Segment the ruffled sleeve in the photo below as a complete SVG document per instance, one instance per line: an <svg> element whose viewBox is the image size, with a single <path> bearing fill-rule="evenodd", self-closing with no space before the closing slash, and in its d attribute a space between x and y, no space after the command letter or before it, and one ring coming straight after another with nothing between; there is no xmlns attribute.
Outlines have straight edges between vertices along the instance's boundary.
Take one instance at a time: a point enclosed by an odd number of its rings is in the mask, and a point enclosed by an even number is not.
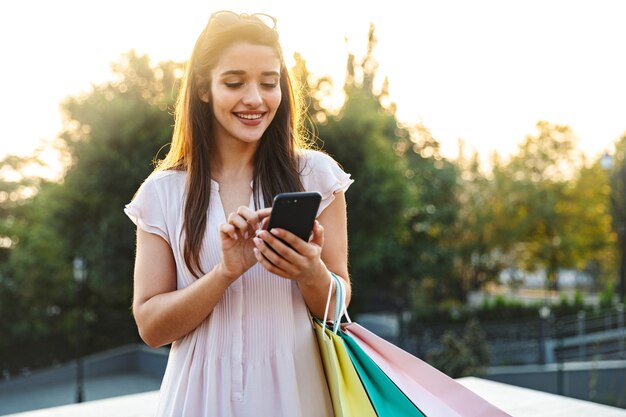
<svg viewBox="0 0 626 417"><path fill-rule="evenodd" d="M324 209L330 205L335 198L335 193L340 192L345 192L354 181L349 174L344 171L332 157L322 152L309 150L304 152L303 157L304 164L301 175L303 185L306 191L318 191L322 196L322 200L317 215L319 216Z"/></svg>
<svg viewBox="0 0 626 417"><path fill-rule="evenodd" d="M169 238L166 219L164 211L164 205L157 186L154 175L146 179L137 192L137 193L130 203L125 206L124 211L129 218L139 227L143 230L147 232L159 235L169 243Z"/></svg>

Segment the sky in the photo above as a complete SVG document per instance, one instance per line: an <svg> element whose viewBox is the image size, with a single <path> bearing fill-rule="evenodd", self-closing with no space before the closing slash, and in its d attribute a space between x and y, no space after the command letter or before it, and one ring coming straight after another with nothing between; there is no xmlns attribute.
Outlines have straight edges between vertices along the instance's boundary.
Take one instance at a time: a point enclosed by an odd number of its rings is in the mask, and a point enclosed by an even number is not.
<svg viewBox="0 0 626 417"><path fill-rule="evenodd" d="M407 124L423 123L441 144L444 156L456 158L459 138L486 158L493 150L503 155L511 154L526 135L535 133L538 119L570 126L578 138L580 150L594 157L612 149L612 144L626 132L626 14L626 2L615 0L521 0L517 1L457 0L420 1L372 0L297 1L269 0L192 1L96 0L25 0L0 2L0 78L2 82L0 105L0 124L4 130L0 140L0 159L7 154L30 154L38 146L53 139L61 131L62 121L58 104L66 97L88 91L92 85L111 80L110 64L131 49L148 54L154 63L164 60L186 61L197 37L213 11L228 9L240 12L263 12L275 15L284 51L290 63L294 52L300 52L314 76L332 76L339 98L348 52L363 57L369 24L375 23L378 42L374 54L379 63L378 83L389 77L391 99L396 103L398 119Z"/></svg>

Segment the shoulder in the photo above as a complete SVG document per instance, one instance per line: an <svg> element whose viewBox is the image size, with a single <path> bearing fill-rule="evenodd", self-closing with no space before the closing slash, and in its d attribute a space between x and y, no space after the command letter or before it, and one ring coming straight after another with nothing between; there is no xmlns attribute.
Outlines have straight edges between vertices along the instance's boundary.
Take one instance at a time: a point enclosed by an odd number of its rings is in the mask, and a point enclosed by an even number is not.
<svg viewBox="0 0 626 417"><path fill-rule="evenodd" d="M186 172L177 170L166 170L160 171L156 170L147 177L141 187L149 187L161 192L163 192L184 190L186 179Z"/></svg>
<svg viewBox="0 0 626 417"><path fill-rule="evenodd" d="M329 155L323 151L307 149L305 150L300 150L298 156L299 156L299 160L301 176L305 177L309 175L313 175L317 172L331 169L335 167L339 168L339 164Z"/></svg>
<svg viewBox="0 0 626 417"><path fill-rule="evenodd" d="M173 182L179 182L182 180L184 181L186 177L186 171L176 170L156 170L149 175L145 181L148 182L148 181L156 183L165 184Z"/></svg>
<svg viewBox="0 0 626 417"><path fill-rule="evenodd" d="M304 150L299 152L300 168L300 174L303 186L306 191L317 191L321 193L323 199L321 211L325 206L325 202L330 203L334 197L334 193L341 191L346 191L349 186L353 181L350 177L337 162L329 155L321 151L313 150Z"/></svg>
<svg viewBox="0 0 626 417"><path fill-rule="evenodd" d="M159 235L169 242L171 226L177 219L185 189L186 173L182 171L166 170L168 171L155 171L147 177L141 185L130 203L126 205L124 211L136 225L146 231Z"/></svg>
<svg viewBox="0 0 626 417"><path fill-rule="evenodd" d="M163 171L155 170L142 183L136 193L134 200L141 199L156 202L157 200L161 204L168 202L180 200L184 195L186 187L186 171L165 170Z"/></svg>

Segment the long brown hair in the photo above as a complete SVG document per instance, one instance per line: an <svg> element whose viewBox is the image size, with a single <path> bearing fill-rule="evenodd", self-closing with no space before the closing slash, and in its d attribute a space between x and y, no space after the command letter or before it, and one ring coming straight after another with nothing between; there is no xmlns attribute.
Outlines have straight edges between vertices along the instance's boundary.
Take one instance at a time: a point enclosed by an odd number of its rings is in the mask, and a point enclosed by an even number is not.
<svg viewBox="0 0 626 417"><path fill-rule="evenodd" d="M275 195L281 192L304 190L300 180L297 150L306 148L306 137L303 133L301 103L287 71L275 28L271 28L255 15L237 14L230 12L219 12L212 15L207 25L197 40L183 78L176 105L174 131L170 151L159 164L157 170L182 170L187 172L183 225L184 245L183 254L188 269L198 278L203 272L198 258L206 228L211 186L210 154L214 147L212 135L213 122L212 99L207 103L200 99L201 92L210 92L210 74L224 50L234 43L243 42L273 47L280 60L280 85L282 98L274 118L262 136L254 159L253 192L255 207L260 208L259 192L262 194L265 205L270 205Z"/></svg>

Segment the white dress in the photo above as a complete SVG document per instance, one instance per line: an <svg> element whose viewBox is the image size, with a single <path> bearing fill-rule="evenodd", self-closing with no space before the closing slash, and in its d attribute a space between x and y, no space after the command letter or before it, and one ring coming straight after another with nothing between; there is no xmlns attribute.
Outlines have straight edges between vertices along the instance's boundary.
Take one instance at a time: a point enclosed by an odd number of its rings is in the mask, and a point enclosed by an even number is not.
<svg viewBox="0 0 626 417"><path fill-rule="evenodd" d="M316 342L305 302L295 282L272 274L257 263L230 286L207 319L193 331L172 344L161 388L157 416L216 417L324 417L334 415ZM139 228L163 237L172 249L177 267L177 288L184 288L196 280L184 263L181 235L186 173L181 171L163 171L154 173L147 178L130 204L126 205L125 212ZM346 190L353 181L330 156L318 151L304 151L301 156L301 180L306 191L318 191L323 195L318 215L333 201L335 192ZM209 271L220 261L220 245L218 226L226 221L216 182L212 181L207 227L200 254L200 262L204 271ZM255 208L251 197L250 207Z"/></svg>

